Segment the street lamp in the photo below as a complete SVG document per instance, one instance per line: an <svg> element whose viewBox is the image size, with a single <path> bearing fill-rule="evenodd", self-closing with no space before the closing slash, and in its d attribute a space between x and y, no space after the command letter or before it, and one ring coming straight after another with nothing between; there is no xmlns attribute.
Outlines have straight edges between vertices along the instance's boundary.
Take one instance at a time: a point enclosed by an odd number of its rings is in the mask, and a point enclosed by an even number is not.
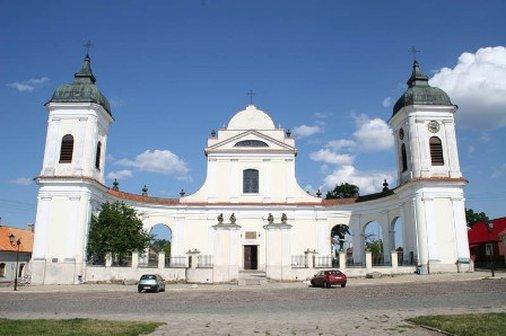
<svg viewBox="0 0 506 336"><path fill-rule="evenodd" d="M12 232L9 236L9 239L11 246L17 246L16 257L15 275L14 286L14 291L17 291L17 283L18 269L19 255L19 251L21 243L21 239L16 239L16 238Z"/></svg>
<svg viewBox="0 0 506 336"><path fill-rule="evenodd" d="M486 252L490 257L490 264L491 274L493 278L495 275L495 258L494 243L488 243L486 247ZM487 230L491 233L494 227L494 223L493 220L488 220L486 224L487 226Z"/></svg>

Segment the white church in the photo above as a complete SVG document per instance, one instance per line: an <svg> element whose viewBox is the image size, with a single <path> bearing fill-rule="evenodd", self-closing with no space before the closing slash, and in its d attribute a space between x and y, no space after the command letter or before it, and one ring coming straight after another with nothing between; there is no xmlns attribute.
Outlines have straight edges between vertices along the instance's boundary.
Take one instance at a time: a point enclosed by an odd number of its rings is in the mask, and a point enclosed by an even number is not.
<svg viewBox="0 0 506 336"><path fill-rule="evenodd" d="M121 191L116 184L112 188L105 185L104 174L109 125L114 121L108 99L97 89L90 58L87 54L81 68L75 75L72 83L59 86L46 106L48 113L47 135L42 170L36 180L39 185L33 254L30 264L31 282L35 284L74 284L97 281L134 280L144 273L158 273L168 280L213 283L239 281L243 275L253 271L272 280L302 280L316 273L317 269L337 267L351 276L362 276L372 271L388 274L417 272L421 274L471 271L465 215L463 188L467 183L460 170L454 118L457 108L444 91L428 85L428 77L421 72L418 62L414 62L407 90L396 103L389 121L395 140L398 186L375 194L343 199L326 200L310 195L297 183L295 169L297 150L295 142L288 131L277 127L269 115L252 105L236 113L223 128L210 134L206 146L207 178L197 192L177 198L150 197L146 192L140 195ZM147 232L156 225L163 224L171 230L171 256L160 254L155 265L143 265L145 251L134 252L128 266L115 266L109 254L103 265L94 265L87 258L87 237L92 214L100 212L101 203L121 201L136 208ZM383 249L382 262L376 265L365 243L365 226L374 221L381 225ZM346 240L346 248L337 253L331 235L332 229L340 225L347 225L352 236ZM402 221L403 250L400 256L394 244L397 221Z"/></svg>

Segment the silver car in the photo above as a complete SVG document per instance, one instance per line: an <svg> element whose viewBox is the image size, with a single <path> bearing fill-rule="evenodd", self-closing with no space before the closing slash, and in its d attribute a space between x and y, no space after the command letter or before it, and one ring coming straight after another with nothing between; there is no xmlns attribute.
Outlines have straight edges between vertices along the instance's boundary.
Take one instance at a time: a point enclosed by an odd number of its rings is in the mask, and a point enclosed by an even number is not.
<svg viewBox="0 0 506 336"><path fill-rule="evenodd" d="M158 275L154 274L145 274L143 275L142 275L138 283L138 292L147 291L145 292L152 291L157 292L157 293L161 291L165 292L165 283L162 277Z"/></svg>

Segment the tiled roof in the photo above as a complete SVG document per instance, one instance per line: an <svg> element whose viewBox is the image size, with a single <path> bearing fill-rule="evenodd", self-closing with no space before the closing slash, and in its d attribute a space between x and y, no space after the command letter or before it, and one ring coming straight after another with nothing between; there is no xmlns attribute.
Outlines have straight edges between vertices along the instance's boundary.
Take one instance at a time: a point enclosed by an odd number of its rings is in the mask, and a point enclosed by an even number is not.
<svg viewBox="0 0 506 336"><path fill-rule="evenodd" d="M32 252L33 246L33 239L34 235L32 231L27 229L22 229L4 226L0 226L0 251L17 251L17 245L11 245L9 238L12 233L16 238L21 240L19 251L22 252Z"/></svg>

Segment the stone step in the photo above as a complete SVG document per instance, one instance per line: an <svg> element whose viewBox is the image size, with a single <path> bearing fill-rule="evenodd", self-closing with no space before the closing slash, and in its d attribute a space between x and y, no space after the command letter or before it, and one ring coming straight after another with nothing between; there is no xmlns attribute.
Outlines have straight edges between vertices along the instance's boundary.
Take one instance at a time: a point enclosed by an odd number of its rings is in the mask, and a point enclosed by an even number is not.
<svg viewBox="0 0 506 336"><path fill-rule="evenodd" d="M239 285L262 285L267 283L266 273L261 271L255 270L243 270L239 272L238 286Z"/></svg>

